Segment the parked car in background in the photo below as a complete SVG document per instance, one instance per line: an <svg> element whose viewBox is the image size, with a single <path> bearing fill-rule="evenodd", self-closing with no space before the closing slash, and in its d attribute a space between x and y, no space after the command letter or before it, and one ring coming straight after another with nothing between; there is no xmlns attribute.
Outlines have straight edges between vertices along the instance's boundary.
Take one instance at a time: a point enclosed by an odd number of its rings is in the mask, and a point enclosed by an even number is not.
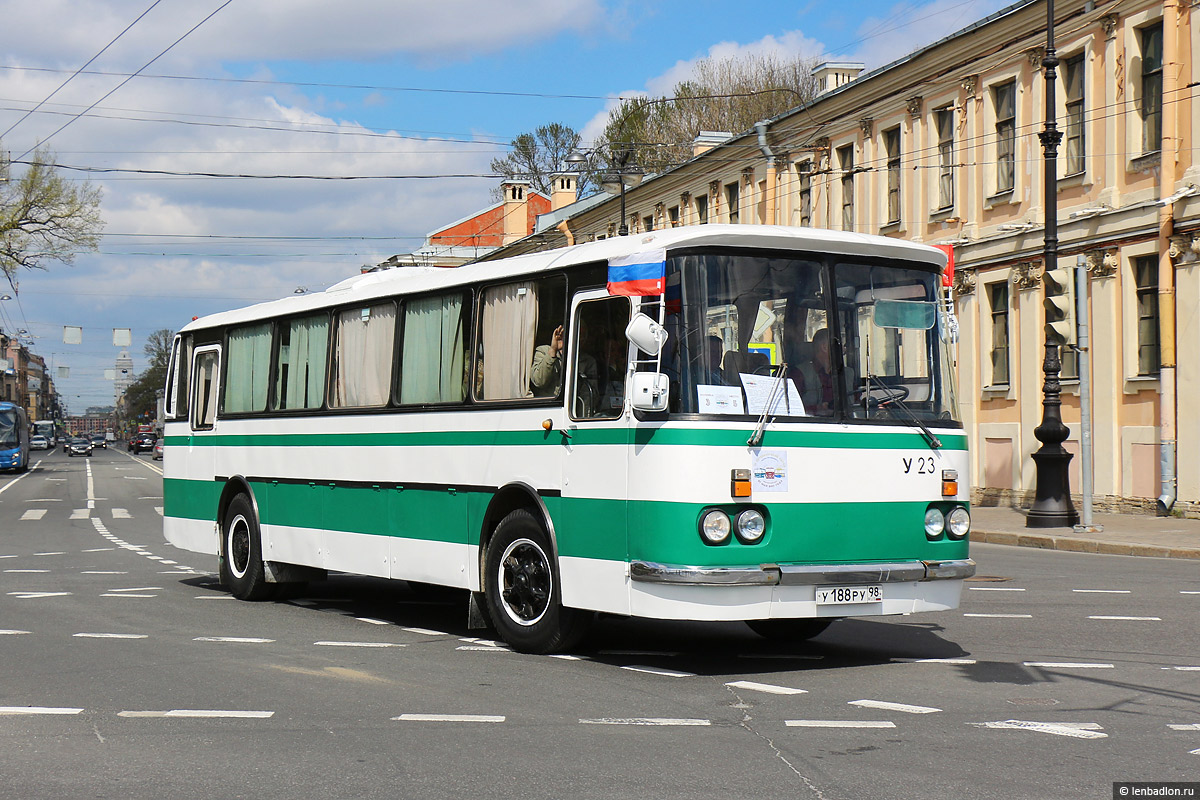
<svg viewBox="0 0 1200 800"><path fill-rule="evenodd" d="M74 437L68 443L68 448L67 453L69 457L73 457L77 455L90 456L93 454L93 446L90 439L82 437Z"/></svg>
<svg viewBox="0 0 1200 800"><path fill-rule="evenodd" d="M90 440L92 443L94 448L107 448L107 442L103 434L98 433L91 435Z"/></svg>
<svg viewBox="0 0 1200 800"><path fill-rule="evenodd" d="M128 450L136 454L141 452L152 451L158 438L152 433L137 433L129 441L128 446Z"/></svg>
<svg viewBox="0 0 1200 800"><path fill-rule="evenodd" d="M36 434L31 436L29 445L31 450L44 450L51 449L51 445L44 435Z"/></svg>
<svg viewBox="0 0 1200 800"><path fill-rule="evenodd" d="M154 446L152 458L155 460L163 460L163 453L164 439L158 438Z"/></svg>

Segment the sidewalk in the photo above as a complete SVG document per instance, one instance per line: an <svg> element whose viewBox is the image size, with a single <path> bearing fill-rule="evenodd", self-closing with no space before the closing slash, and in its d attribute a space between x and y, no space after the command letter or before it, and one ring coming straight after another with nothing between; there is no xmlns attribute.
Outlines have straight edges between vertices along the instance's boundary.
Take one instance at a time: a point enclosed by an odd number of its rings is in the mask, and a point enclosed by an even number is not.
<svg viewBox="0 0 1200 800"><path fill-rule="evenodd" d="M1093 513L1093 525L1103 528L1098 532L1075 533L1072 528L1027 528L1024 509L971 506L972 528L970 535L971 541L1070 551L1122 555L1200 559L1200 520L1137 514Z"/></svg>

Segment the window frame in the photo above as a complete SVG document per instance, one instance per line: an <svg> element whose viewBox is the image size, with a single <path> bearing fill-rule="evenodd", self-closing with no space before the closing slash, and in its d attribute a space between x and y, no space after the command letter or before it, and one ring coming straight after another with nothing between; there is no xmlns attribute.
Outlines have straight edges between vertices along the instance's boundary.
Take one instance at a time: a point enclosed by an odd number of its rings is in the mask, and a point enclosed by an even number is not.
<svg viewBox="0 0 1200 800"><path fill-rule="evenodd" d="M1063 80L1065 117L1064 146L1063 150L1065 177L1080 174L1086 170L1086 111L1085 104L1087 80L1086 69L1086 53L1081 52L1063 60ZM1078 89L1073 94L1073 87ZM1074 155L1072 146L1074 142Z"/></svg>
<svg viewBox="0 0 1200 800"><path fill-rule="evenodd" d="M501 398L485 399L479 389L482 376L478 373L482 363L480 355L486 356L482 349L485 345L483 339L483 314L482 305L490 289L525 282L546 282L557 280L561 282L562 295L559 318L565 329L569 319L572 284L566 272L555 270L520 275L506 276L502 279L471 285L474 295L473 302L471 349L471 363L468 398L471 403L490 407L544 405L563 406L566 396L565 369L562 384L556 394L545 396L534 395L511 398ZM564 352L562 356L565 362L573 342L569 341L564 342ZM537 326L535 326L534 349L541 343L537 338Z"/></svg>
<svg viewBox="0 0 1200 800"><path fill-rule="evenodd" d="M854 152L856 146L852 143L841 147L837 148L838 166L842 173L839 181L841 189L841 222L843 231L854 231L855 198L854 187L855 168L854 163Z"/></svg>
<svg viewBox="0 0 1200 800"><path fill-rule="evenodd" d="M359 302L336 307L329 309L330 317L330 336L327 354L327 363L324 407L331 411L352 413L391 407L391 389L395 382L397 329L400 315L399 309L401 297L395 296L383 296L363 299ZM382 403L364 405L341 405L334 402L339 363L335 358L341 332L341 316L348 312L369 309L390 305L395 313L391 338L391 354L388 360L391 371L386 381L387 391Z"/></svg>
<svg viewBox="0 0 1200 800"><path fill-rule="evenodd" d="M897 125L882 132L886 161L886 171L887 175L885 208L887 225L898 225L902 220L902 205L903 199L902 192L901 153L902 139L901 126Z"/></svg>
<svg viewBox="0 0 1200 800"><path fill-rule="evenodd" d="M399 410L444 408L467 406L472 400L471 382L475 372L474 356L475 348L475 312L478 293L473 285L458 285L412 295L406 295L400 298L397 326L397 335L393 361L392 405ZM402 402L401 395L404 366L404 343L407 332L408 308L410 302L435 297L448 297L456 294L462 298L464 357L464 374L465 390L460 400L413 403Z"/></svg>
<svg viewBox="0 0 1200 800"><path fill-rule="evenodd" d="M727 218L729 224L740 224L740 182L736 180L730 183L724 184L725 198L727 210Z"/></svg>
<svg viewBox="0 0 1200 800"><path fill-rule="evenodd" d="M275 333L272 345L271 383L267 414L272 416L309 414L326 411L341 411L343 408L331 406L329 402L329 392L331 381L330 369L332 364L333 333L335 314L354 306L321 308L292 314L274 319ZM322 316L326 318L326 343L325 358L322 367L322 402L317 406L305 407L278 408L279 399L278 382L281 365L279 357L279 351L282 344L282 329L296 320Z"/></svg>
<svg viewBox="0 0 1200 800"><path fill-rule="evenodd" d="M1011 194L1016 189L1016 157L1017 139L1016 135L1017 119L1017 80L1013 78L991 86L994 119L993 126L996 139L995 164L995 195ZM1010 92L1010 109L1005 109L1003 101Z"/></svg>
<svg viewBox="0 0 1200 800"><path fill-rule="evenodd" d="M1164 26L1161 18L1151 23L1136 29L1138 51L1141 58L1141 72L1138 78L1139 84L1138 113L1142 123L1141 141L1143 154L1162 151L1162 123L1164 51ZM1157 36L1157 62L1147 60L1147 52L1153 36ZM1148 108L1148 97L1156 100L1153 108Z"/></svg>
<svg viewBox="0 0 1200 800"><path fill-rule="evenodd" d="M192 377L190 390L193 394L190 398L188 419L191 430L196 431L210 431L214 429L216 421L219 417L218 411L222 403L223 386L222 381L222 344L207 344L194 348L192 358ZM213 374L217 384L216 396L208 408L210 414L207 424L196 416L202 407L196 394L200 388L200 383L197 379L201 359L211 355L215 357L216 363L213 369Z"/></svg>
<svg viewBox="0 0 1200 800"><path fill-rule="evenodd" d="M939 211L952 210L955 202L954 171L954 105L947 105L934 111L934 124L937 137L938 169L937 175L938 187Z"/></svg>
<svg viewBox="0 0 1200 800"><path fill-rule="evenodd" d="M1011 285L1008 280L999 280L984 284L984 293L987 299L990 337L987 346L989 371L987 388L1008 388L1011 384L1012 371L1011 356L1012 350L1011 327L1012 294ZM998 352L1003 354L1004 380L997 380L996 356ZM996 295L1001 289L1004 294L1003 308L997 308ZM996 342L997 330L1003 331L1004 344L998 347Z"/></svg>
<svg viewBox="0 0 1200 800"><path fill-rule="evenodd" d="M1158 301L1160 265L1157 254L1133 256L1130 260L1132 279L1134 306L1133 310L1136 328L1136 376L1142 378L1158 378L1161 371L1161 344L1159 332L1160 309ZM1147 271L1153 274L1153 284L1143 284L1141 267L1148 267ZM1149 330L1153 331L1152 341L1146 341L1143 337L1143 324L1148 321L1152 323ZM1152 368L1143 370L1143 352L1148 350L1151 354ZM1143 313L1143 301L1154 307L1151 313Z"/></svg>

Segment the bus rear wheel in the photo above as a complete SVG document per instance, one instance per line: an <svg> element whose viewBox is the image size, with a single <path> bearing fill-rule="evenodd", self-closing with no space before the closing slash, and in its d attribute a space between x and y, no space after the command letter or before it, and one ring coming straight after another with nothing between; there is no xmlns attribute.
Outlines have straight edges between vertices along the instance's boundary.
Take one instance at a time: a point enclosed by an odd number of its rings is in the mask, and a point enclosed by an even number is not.
<svg viewBox="0 0 1200 800"><path fill-rule="evenodd" d="M258 522L249 498L244 494L239 494L233 499L226 512L222 528L220 567L220 581L236 598L249 601L267 599L275 593L276 585L267 582L261 552L261 537Z"/></svg>
<svg viewBox="0 0 1200 800"><path fill-rule="evenodd" d="M518 651L541 654L569 648L581 639L592 616L588 612L562 607L558 574L544 528L528 510L519 509L508 514L499 524L486 551L485 564L485 591L486 603L492 622L501 638Z"/></svg>
<svg viewBox="0 0 1200 800"><path fill-rule="evenodd" d="M803 619L781 619L747 620L746 625L753 631L763 637L776 640L783 640L804 641L814 638L823 632L836 620L828 618L805 618Z"/></svg>

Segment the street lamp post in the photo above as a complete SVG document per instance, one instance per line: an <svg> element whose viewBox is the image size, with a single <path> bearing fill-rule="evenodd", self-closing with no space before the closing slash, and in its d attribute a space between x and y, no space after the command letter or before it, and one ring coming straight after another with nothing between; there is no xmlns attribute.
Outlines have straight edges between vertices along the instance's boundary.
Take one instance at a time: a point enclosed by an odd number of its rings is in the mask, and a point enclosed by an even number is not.
<svg viewBox="0 0 1200 800"><path fill-rule="evenodd" d="M620 201L620 223L617 231L619 236L627 236L629 231L626 216L626 189L638 186L644 176L644 172L634 159L631 150L626 150L617 155L611 153L610 145L610 161L612 168L602 174L600 182L601 188L611 194L619 195ZM574 169L579 170L589 163L590 157L596 154L597 150L586 151L576 148L564 160Z"/></svg>
<svg viewBox="0 0 1200 800"><path fill-rule="evenodd" d="M1045 347L1042 422L1033 432L1042 445L1032 456L1036 469L1035 501L1027 517L1026 526L1031 528L1070 527L1078 523L1079 519L1070 499L1068 468L1072 455L1062 444L1069 435L1069 430L1062 421L1059 374L1061 365L1058 342L1046 336ZM1046 93L1046 114L1045 129L1039 136L1044 148L1045 182L1044 268L1047 273L1057 268L1057 151L1062 135L1055 123L1055 69L1059 62L1054 45L1054 1L1047 0L1047 51L1041 63L1045 69Z"/></svg>

